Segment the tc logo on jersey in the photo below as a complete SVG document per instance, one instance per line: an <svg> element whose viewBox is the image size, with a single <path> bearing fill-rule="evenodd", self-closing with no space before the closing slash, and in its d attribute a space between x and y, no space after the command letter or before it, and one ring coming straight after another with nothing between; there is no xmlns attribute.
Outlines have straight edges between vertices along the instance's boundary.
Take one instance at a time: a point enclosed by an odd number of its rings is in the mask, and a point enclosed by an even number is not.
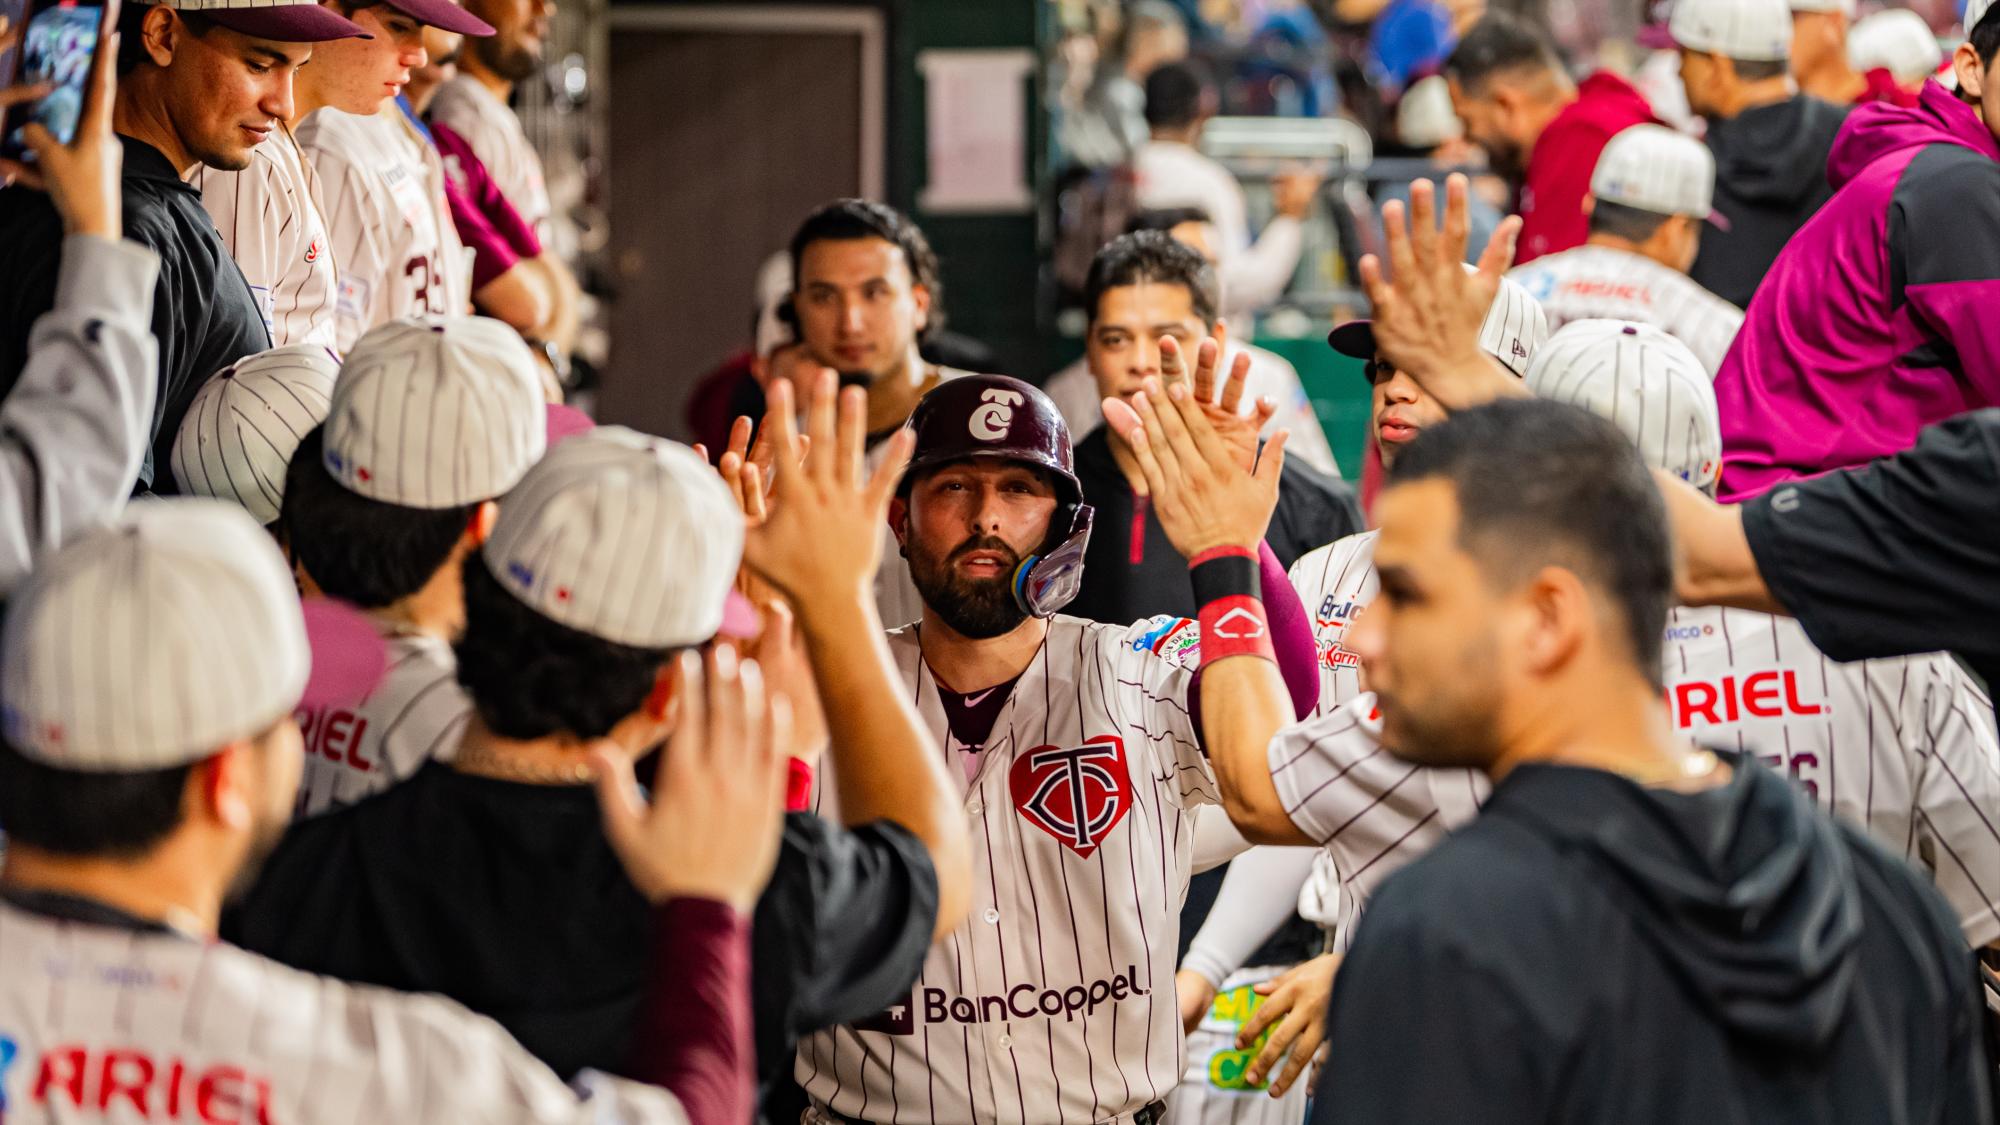
<svg viewBox="0 0 2000 1125"><path fill-rule="evenodd" d="M1133 797L1122 739L1106 734L1092 739L1079 748L1039 747L1020 756L1010 770L1009 785L1012 798L1024 818L1084 858L1091 856L1131 807Z"/></svg>
<svg viewBox="0 0 2000 1125"><path fill-rule="evenodd" d="M1020 393L1002 389L991 389L982 393L981 400L984 404L973 412L969 421L969 432L980 441L998 441L1007 437L1013 420L1013 408L1024 404L1026 400Z"/></svg>

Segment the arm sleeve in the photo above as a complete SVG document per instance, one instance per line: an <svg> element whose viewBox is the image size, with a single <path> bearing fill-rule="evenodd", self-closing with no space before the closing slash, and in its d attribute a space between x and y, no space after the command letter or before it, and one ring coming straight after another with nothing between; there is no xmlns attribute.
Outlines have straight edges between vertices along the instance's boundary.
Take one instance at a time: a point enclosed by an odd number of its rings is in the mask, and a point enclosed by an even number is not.
<svg viewBox="0 0 2000 1125"><path fill-rule="evenodd" d="M64 242L55 306L32 327L27 362L15 387L0 403L0 492L8 498L0 534L0 591L12 589L45 553L115 512L130 493L150 440L157 388L157 348L149 327L159 260L152 252L127 242L73 235Z"/></svg>
<svg viewBox="0 0 2000 1125"><path fill-rule="evenodd" d="M1223 294L1228 307L1235 310L1255 310L1269 305L1283 295L1293 278L1303 249L1303 227L1299 220L1277 215L1269 221L1255 242L1244 250L1225 250L1220 272Z"/></svg>
<svg viewBox="0 0 2000 1125"><path fill-rule="evenodd" d="M1202 874L1231 862L1238 856L1251 849L1252 845L1240 833L1221 806L1203 806L1195 810L1192 874Z"/></svg>
<svg viewBox="0 0 2000 1125"><path fill-rule="evenodd" d="M635 1031L632 1067L635 1077L675 1094L693 1125L733 1125L750 1119L755 1109L749 978L748 921L725 904L707 900L679 899L668 902L657 912L653 967ZM703 1016L699 1020L687 1018L696 1011Z"/></svg>
<svg viewBox="0 0 2000 1125"><path fill-rule="evenodd" d="M1525 1008L1492 971L1440 939L1436 929L1386 897L1360 923L1360 934L1336 978L1327 1027L1327 1063L1321 1071L1313 1123L1365 1122L1371 1125L1432 1125L1439 1122L1479 1122L1490 1125L1546 1121L1549 1110L1537 1081L1537 1056L1544 1052Z"/></svg>
<svg viewBox="0 0 2000 1125"><path fill-rule="evenodd" d="M1935 886L1950 905L1969 945L1976 947L2000 940L2000 743L1996 743L1993 707L1955 662L1945 655L1922 658L1928 674L1915 702L1921 713L1906 718L1905 730L1922 730L1921 761L1916 780L1914 824L1920 853L1926 851Z"/></svg>
<svg viewBox="0 0 2000 1125"><path fill-rule="evenodd" d="M1956 353L1958 365L1977 402L2000 405L2000 318L1992 313L2000 299L2000 170L1991 159L1951 146L1936 146L1918 157L1904 177L1891 218L1890 246L1903 245L1903 293L1917 319Z"/></svg>
<svg viewBox="0 0 2000 1125"><path fill-rule="evenodd" d="M1317 706L1320 687L1317 665L1317 648L1309 618L1288 575L1269 543L1259 543L1260 585L1276 661L1293 703L1295 717L1311 715ZM1198 668L1188 686L1187 709L1194 731L1200 732L1200 695L1201 675Z"/></svg>
<svg viewBox="0 0 2000 1125"><path fill-rule="evenodd" d="M1197 972L1218 988L1232 973L1244 967L1244 961L1295 913L1300 893L1311 873L1316 850L1309 847L1254 847L1232 861L1212 908L1184 958L1181 967Z"/></svg>
<svg viewBox="0 0 2000 1125"><path fill-rule="evenodd" d="M1993 498L2000 493L2000 409L1986 409L1925 428L1913 449L1864 467L1783 485L1744 504L1743 530L1763 580L1779 604L1800 621L1814 644L1836 661L1950 650L1977 660L2000 652L2000 546L2000 521L1993 517Z"/></svg>

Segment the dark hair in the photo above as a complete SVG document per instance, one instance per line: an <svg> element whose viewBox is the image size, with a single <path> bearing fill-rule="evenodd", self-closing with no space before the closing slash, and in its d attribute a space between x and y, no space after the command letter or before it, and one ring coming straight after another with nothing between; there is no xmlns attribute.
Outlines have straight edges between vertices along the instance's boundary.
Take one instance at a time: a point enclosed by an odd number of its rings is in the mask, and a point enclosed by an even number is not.
<svg viewBox="0 0 2000 1125"><path fill-rule="evenodd" d="M1201 115L1209 82L1200 68L1191 62L1181 61L1162 64L1148 73L1144 81L1144 115L1147 125L1152 128L1180 129L1193 124Z"/></svg>
<svg viewBox="0 0 2000 1125"><path fill-rule="evenodd" d="M1453 414L1445 423L1427 429L1399 455L1387 478L1391 486L1440 477L1452 483L1459 506L1458 542L1497 580L1519 582L1544 565L1564 566L1600 588L1620 611L1632 661L1653 687L1661 687L1660 644L1673 594L1673 553L1664 505L1650 473L1630 439L1611 422L1572 405L1536 399L1507 399Z"/></svg>
<svg viewBox="0 0 2000 1125"><path fill-rule="evenodd" d="M1563 72L1562 64L1553 47L1533 26L1516 16L1500 11L1490 11L1474 24L1450 55L1445 65L1446 72L1470 93L1476 93L1495 76L1532 70Z"/></svg>
<svg viewBox="0 0 2000 1125"><path fill-rule="evenodd" d="M1992 67L1996 54L2000 52L2000 4L1995 4L1986 11L1978 23L1968 30L1967 39L1973 47L1983 66Z"/></svg>
<svg viewBox="0 0 2000 1125"><path fill-rule="evenodd" d="M1598 199L1594 202L1589 221L1589 234L1603 234L1636 243L1643 242L1652 237L1672 216Z"/></svg>
<svg viewBox="0 0 2000 1125"><path fill-rule="evenodd" d="M122 78L143 62L151 62L144 42L143 27L147 14L155 8L156 4L134 2L121 7L116 27L120 37L115 67L117 75ZM215 25L211 19L197 11L166 9L196 37L206 36Z"/></svg>
<svg viewBox="0 0 2000 1125"><path fill-rule="evenodd" d="M1790 73L1790 63L1786 60L1747 60L1731 58L1731 62L1739 80L1746 82L1764 81L1781 77Z"/></svg>
<svg viewBox="0 0 2000 1125"><path fill-rule="evenodd" d="M466 628L456 647L459 683L466 689L482 722L504 739L531 740L565 732L586 739L602 737L646 702L661 668L676 650L639 648L615 643L554 622L521 602L496 579L479 553L475 552L464 561Z"/></svg>
<svg viewBox="0 0 2000 1125"><path fill-rule="evenodd" d="M0 742L0 829L15 843L62 856L126 859L140 857L171 834L182 821L183 799L193 763L136 772L101 772L57 769L29 758L11 746Z"/></svg>
<svg viewBox="0 0 2000 1125"><path fill-rule="evenodd" d="M1140 210L1133 215L1127 224L1126 233L1135 233L1141 231L1155 231L1171 233L1172 229L1186 223L1209 224L1212 220L1206 209L1199 207L1177 207Z"/></svg>
<svg viewBox="0 0 2000 1125"><path fill-rule="evenodd" d="M1104 293L1111 289L1137 284L1143 281L1184 286L1188 290L1194 310L1207 328L1213 328L1218 315L1218 284L1213 266L1198 252L1159 230L1144 230L1120 236L1104 246L1093 259L1085 284L1084 307L1092 323L1096 322Z"/></svg>
<svg viewBox="0 0 2000 1125"><path fill-rule="evenodd" d="M431 510L411 508L359 496L336 481L322 463L324 426L310 430L289 462L279 522L293 556L324 593L366 609L383 608L421 589L445 563L467 529L478 504Z"/></svg>
<svg viewBox="0 0 2000 1125"><path fill-rule="evenodd" d="M932 299L925 327L919 334L920 341L931 337L944 324L943 291L939 261L922 230L911 219L885 204L857 198L843 198L821 206L806 218L794 234L789 247L795 294L801 277L804 251L815 242L878 239L891 243L901 251L915 285L925 288ZM780 314L796 326L796 317L788 300Z"/></svg>

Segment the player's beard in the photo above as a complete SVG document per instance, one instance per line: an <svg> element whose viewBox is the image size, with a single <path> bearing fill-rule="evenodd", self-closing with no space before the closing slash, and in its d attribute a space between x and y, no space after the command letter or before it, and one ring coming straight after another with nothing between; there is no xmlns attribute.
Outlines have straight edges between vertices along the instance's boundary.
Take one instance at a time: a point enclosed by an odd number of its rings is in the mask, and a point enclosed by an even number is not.
<svg viewBox="0 0 2000 1125"><path fill-rule="evenodd" d="M1000 538L974 536L939 560L912 544L906 550L911 577L926 606L936 613L949 627L968 639L979 640L1006 635L1027 619L1013 597L1013 579L1021 557ZM1009 562L1002 574L991 578L969 578L957 573L952 564L963 555L980 550L1003 552Z"/></svg>
<svg viewBox="0 0 2000 1125"><path fill-rule="evenodd" d="M473 48L484 66L498 76L510 82L522 82L534 76L541 63L540 50L526 47L517 42L503 42L501 36L472 39Z"/></svg>

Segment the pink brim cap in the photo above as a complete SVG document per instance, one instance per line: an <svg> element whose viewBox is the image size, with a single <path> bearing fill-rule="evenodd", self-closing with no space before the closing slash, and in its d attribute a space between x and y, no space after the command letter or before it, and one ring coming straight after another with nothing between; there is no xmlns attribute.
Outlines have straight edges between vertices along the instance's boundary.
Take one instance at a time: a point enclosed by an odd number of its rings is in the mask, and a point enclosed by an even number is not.
<svg viewBox="0 0 2000 1125"><path fill-rule="evenodd" d="M302 602L307 638L312 653L311 668L299 708L350 707L369 697L387 673L387 649L377 629L362 612L342 602L322 597L309 597Z"/></svg>
<svg viewBox="0 0 2000 1125"><path fill-rule="evenodd" d="M742 640L754 639L762 631L762 618L753 604L738 591L732 589L726 596L722 622L717 635Z"/></svg>
<svg viewBox="0 0 2000 1125"><path fill-rule="evenodd" d="M373 39L371 35L357 24L318 4L286 4L274 6L212 8L193 9L172 4L177 9L199 15L224 28L253 38L281 42L312 43L354 38Z"/></svg>
<svg viewBox="0 0 2000 1125"><path fill-rule="evenodd" d="M472 15L452 0L383 0L386 4L428 25L447 31L474 37L489 37L495 34L495 29L484 21Z"/></svg>
<svg viewBox="0 0 2000 1125"><path fill-rule="evenodd" d="M552 447L562 439L588 432L595 428L595 422L580 410L564 404L552 403L546 407L546 445Z"/></svg>

